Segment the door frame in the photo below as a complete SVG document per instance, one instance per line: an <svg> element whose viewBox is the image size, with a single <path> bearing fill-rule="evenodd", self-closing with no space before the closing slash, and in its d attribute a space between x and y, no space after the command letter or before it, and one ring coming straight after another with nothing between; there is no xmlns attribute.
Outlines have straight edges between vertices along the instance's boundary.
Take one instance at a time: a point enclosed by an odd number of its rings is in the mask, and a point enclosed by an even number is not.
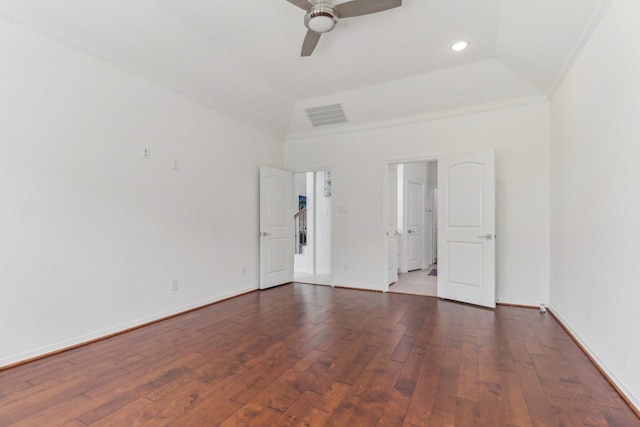
<svg viewBox="0 0 640 427"><path fill-rule="evenodd" d="M407 163L428 162L438 162L441 156L427 156L423 157L418 157L391 159L382 160L382 212L383 216L382 221L382 227L380 235L382 243L382 268L380 274L382 286L381 290L384 292L389 292L389 284L387 281L389 266L389 250L387 242L388 240L387 234L389 218L388 217L388 207L390 195L388 190L389 170L390 165Z"/></svg>
<svg viewBox="0 0 640 427"><path fill-rule="evenodd" d="M331 257L330 266L330 277L328 281L330 283L316 283L320 285L325 285L333 287L335 286L334 281L334 273L336 270L336 261L334 255L334 248L333 229L335 222L335 209L333 205L333 201L332 199L331 208L329 213L329 217L331 225L331 230L330 259ZM293 174L314 172L314 176L319 172L323 172L327 170L332 172L331 178L332 182L332 198L333 196L333 183L334 179L333 174L334 167L329 166L325 167L303 168L291 169L287 169ZM314 274L316 274L317 268L315 248L314 249ZM315 246L317 240L314 235L313 241ZM317 231L314 223L314 234ZM318 197L316 193L314 197ZM314 200L314 207L316 204ZM313 220L317 222L316 218Z"/></svg>
<svg viewBox="0 0 640 427"><path fill-rule="evenodd" d="M398 225L399 219L397 214L398 210L398 164L390 164L387 169L388 173L387 180L387 193L395 195L395 200L391 201L389 197L387 198L388 202L386 206L387 210L387 231L386 236L388 260L387 267L387 283L391 284L398 281L399 262L398 257L400 251L398 241ZM389 253L392 244L395 253L393 255Z"/></svg>
<svg viewBox="0 0 640 427"><path fill-rule="evenodd" d="M430 264L433 264L437 262L437 242L438 226L437 222L438 196L438 185L431 185L427 190L427 197L429 201L430 218L428 226L430 227L431 238L432 244L430 249L429 247L429 255L428 259Z"/></svg>

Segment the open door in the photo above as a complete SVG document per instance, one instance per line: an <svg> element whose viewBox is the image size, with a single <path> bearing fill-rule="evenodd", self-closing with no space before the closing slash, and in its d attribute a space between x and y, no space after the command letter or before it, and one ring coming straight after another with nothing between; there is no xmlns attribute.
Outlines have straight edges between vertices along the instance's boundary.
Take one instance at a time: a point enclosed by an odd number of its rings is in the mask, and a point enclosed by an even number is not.
<svg viewBox="0 0 640 427"><path fill-rule="evenodd" d="M388 247L388 276L387 281L389 285L398 281L398 250L397 213L397 205L398 201L397 192L397 165L389 165L388 190L389 195L388 212L388 217L389 217L387 229Z"/></svg>
<svg viewBox="0 0 640 427"><path fill-rule="evenodd" d="M495 306L495 151L482 152L440 159L438 170L439 199L438 204L438 297L494 308Z"/></svg>
<svg viewBox="0 0 640 427"><path fill-rule="evenodd" d="M264 289L293 281L294 275L294 224L293 224L295 209L293 201L293 177L292 172L265 167L260 167L260 288Z"/></svg>
<svg viewBox="0 0 640 427"><path fill-rule="evenodd" d="M423 223L424 219L423 202L423 185L420 183L408 182L406 193L406 216L407 220L406 224L407 254L407 270L410 271L418 270L423 268Z"/></svg>

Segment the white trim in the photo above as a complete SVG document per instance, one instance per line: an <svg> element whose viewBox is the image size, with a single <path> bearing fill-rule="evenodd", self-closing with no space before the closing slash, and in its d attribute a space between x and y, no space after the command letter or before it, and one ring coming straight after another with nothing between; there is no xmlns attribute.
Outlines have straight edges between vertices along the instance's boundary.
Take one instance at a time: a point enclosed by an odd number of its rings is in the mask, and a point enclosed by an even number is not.
<svg viewBox="0 0 640 427"><path fill-rule="evenodd" d="M385 159L382 163L390 165L396 164L396 165L408 163L434 162L436 162L440 159L441 155L435 155L431 156L411 157L407 158Z"/></svg>
<svg viewBox="0 0 640 427"><path fill-rule="evenodd" d="M573 44L560 71L551 86L548 92L548 97L552 98L555 93L561 85L575 62L601 21L613 0L602 0L602 3L593 14L589 20L588 24L579 34Z"/></svg>
<svg viewBox="0 0 640 427"><path fill-rule="evenodd" d="M382 270L382 292L389 292L388 275L388 239L387 235L389 218L388 217L389 192L388 189L388 179L389 167L392 165L411 163L432 162L430 161L438 162L440 156L420 156L418 157L407 158L385 159L382 162L382 218L382 256L381 260ZM403 235L403 246L405 238Z"/></svg>
<svg viewBox="0 0 640 427"><path fill-rule="evenodd" d="M65 33L23 13L16 13L12 10L0 5L0 17L51 40L64 45L79 52L104 62L116 68L134 75L148 82L161 87L169 91L185 97L209 109L277 138L284 138L285 134L246 118L223 106L212 103L189 89L176 85L109 55Z"/></svg>
<svg viewBox="0 0 640 427"><path fill-rule="evenodd" d="M6 358L0 360L0 369L18 363L57 352L62 351L122 332L157 321L195 309L202 308L208 305L226 300L259 289L256 287L251 287L234 292L222 295L210 300L207 300L192 304L129 322L88 334L79 337L43 347L24 353Z"/></svg>
<svg viewBox="0 0 640 427"><path fill-rule="evenodd" d="M502 298L496 297L496 305L514 306L518 306L529 307L533 309L539 309L540 305L540 302L523 300L517 299ZM543 303L547 306L547 301Z"/></svg>
<svg viewBox="0 0 640 427"><path fill-rule="evenodd" d="M454 109L409 116L388 120L358 124L353 124L337 125L329 129L306 131L295 133L288 133L285 137L285 141L291 141L358 132L398 127L452 118L457 117L526 106L549 102L549 99L544 95L533 95L533 96L509 99L495 102Z"/></svg>
<svg viewBox="0 0 640 427"><path fill-rule="evenodd" d="M578 341L583 348L595 362L601 370L605 372L609 379L617 386L620 391L636 409L636 411L640 412L640 401L638 397L633 395L632 393L624 384L606 365L596 354L590 347L589 345L585 343L571 326L559 313L554 307L548 307L552 312L553 314L566 329L569 330L575 340Z"/></svg>

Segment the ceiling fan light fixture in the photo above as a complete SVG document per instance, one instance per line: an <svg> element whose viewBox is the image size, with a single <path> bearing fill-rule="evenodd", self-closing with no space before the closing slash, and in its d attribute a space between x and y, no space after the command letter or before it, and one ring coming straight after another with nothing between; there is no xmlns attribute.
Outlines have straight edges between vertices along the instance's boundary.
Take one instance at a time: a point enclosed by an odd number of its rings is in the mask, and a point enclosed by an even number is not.
<svg viewBox="0 0 640 427"><path fill-rule="evenodd" d="M335 26L338 20L338 16L335 13L331 3L319 2L306 13L305 18L305 26L312 31L321 34L331 31Z"/></svg>
<svg viewBox="0 0 640 427"><path fill-rule="evenodd" d="M308 28L315 32L320 33L324 33L332 30L336 23L331 16L321 15L316 15L318 16L311 17L308 23Z"/></svg>
<svg viewBox="0 0 640 427"><path fill-rule="evenodd" d="M319 41L322 34L331 31L336 25L340 18L348 18L381 12L398 7L402 5L402 0L352 0L344 1L334 6L332 0L285 0L289 3L305 11L304 22L307 29L307 33L304 39L300 55L305 58L312 54Z"/></svg>
<svg viewBox="0 0 640 427"><path fill-rule="evenodd" d="M461 40L463 41L458 41L452 44L451 46L451 50L458 52L463 50L467 48L469 44L469 42L465 40Z"/></svg>

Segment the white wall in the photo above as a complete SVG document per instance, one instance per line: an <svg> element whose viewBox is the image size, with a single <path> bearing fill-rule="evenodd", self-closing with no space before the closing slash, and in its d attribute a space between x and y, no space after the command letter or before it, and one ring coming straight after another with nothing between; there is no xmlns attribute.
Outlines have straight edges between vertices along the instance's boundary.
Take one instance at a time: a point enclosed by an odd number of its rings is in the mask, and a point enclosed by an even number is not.
<svg viewBox="0 0 640 427"><path fill-rule="evenodd" d="M0 71L0 288L0 366L4 365L198 305L257 288L258 276L258 165L282 167L283 152L282 141L212 111L153 84L17 26L0 18L0 50L3 56ZM141 160L141 147L151 148L151 159ZM178 280L179 290L171 292L172 280ZM179 160L179 170L172 170L173 159Z"/></svg>
<svg viewBox="0 0 640 427"><path fill-rule="evenodd" d="M294 176L294 193L296 208L297 210L298 202L298 196L306 196L306 173L294 173L293 178Z"/></svg>
<svg viewBox="0 0 640 427"><path fill-rule="evenodd" d="M615 0L580 55L552 100L551 193L551 307L568 325L634 402L640 408L640 341L637 337L640 323L640 192L640 52L637 43L640 38L640 3L634 0Z"/></svg>
<svg viewBox="0 0 640 427"><path fill-rule="evenodd" d="M289 139L285 145L285 167L301 171L332 164L333 196L333 280L336 285L382 290L386 289L386 264L383 192L386 182L382 172L388 170L385 161L399 162L495 148L497 164L497 233L498 237L497 264L498 296L500 300L516 303L537 304L548 301L549 253L549 203L548 199L549 137L549 105L544 103L400 126Z"/></svg>

